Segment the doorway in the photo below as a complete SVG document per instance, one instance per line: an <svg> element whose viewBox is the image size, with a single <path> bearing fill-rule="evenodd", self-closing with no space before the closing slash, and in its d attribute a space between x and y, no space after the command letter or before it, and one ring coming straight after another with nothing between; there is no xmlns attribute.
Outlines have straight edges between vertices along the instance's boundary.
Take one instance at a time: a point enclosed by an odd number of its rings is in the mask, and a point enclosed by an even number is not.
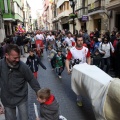
<svg viewBox="0 0 120 120"><path fill-rule="evenodd" d="M120 14L116 14L116 19L115 24L116 22L115 26L118 30L119 32L120 30Z"/></svg>
<svg viewBox="0 0 120 120"><path fill-rule="evenodd" d="M101 19L95 19L94 22L94 29L96 29L97 27L98 31L101 31Z"/></svg>
<svg viewBox="0 0 120 120"><path fill-rule="evenodd" d="M65 29L69 30L69 24L67 23L62 25L63 29Z"/></svg>

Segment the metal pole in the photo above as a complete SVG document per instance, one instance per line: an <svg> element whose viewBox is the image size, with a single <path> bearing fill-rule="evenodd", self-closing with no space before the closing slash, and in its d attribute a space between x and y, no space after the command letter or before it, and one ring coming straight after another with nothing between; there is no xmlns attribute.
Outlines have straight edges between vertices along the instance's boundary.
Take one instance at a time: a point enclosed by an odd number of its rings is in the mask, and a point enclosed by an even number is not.
<svg viewBox="0 0 120 120"><path fill-rule="evenodd" d="M73 16L73 34L75 34L75 27L74 20L75 18ZM75 3L73 1L73 15L75 12Z"/></svg>

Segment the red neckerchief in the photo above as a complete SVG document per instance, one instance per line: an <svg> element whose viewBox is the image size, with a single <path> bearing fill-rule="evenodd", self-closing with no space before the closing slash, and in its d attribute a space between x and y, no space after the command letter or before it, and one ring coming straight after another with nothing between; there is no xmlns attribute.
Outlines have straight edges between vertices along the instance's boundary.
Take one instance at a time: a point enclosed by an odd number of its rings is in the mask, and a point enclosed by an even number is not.
<svg viewBox="0 0 120 120"><path fill-rule="evenodd" d="M54 100L54 96L52 94L49 98L44 104L48 105L52 104L52 103Z"/></svg>

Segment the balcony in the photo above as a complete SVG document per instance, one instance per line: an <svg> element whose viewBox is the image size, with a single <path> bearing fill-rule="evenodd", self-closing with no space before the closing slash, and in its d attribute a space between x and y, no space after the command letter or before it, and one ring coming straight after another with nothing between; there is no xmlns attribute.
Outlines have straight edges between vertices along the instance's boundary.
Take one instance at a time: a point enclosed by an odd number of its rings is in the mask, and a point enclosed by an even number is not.
<svg viewBox="0 0 120 120"><path fill-rule="evenodd" d="M64 10L66 11L62 11L62 12L58 14L57 19L63 18L69 16L69 14L72 12L68 10Z"/></svg>
<svg viewBox="0 0 120 120"><path fill-rule="evenodd" d="M57 8L58 8L65 2L70 0L58 0L57 4Z"/></svg>
<svg viewBox="0 0 120 120"><path fill-rule="evenodd" d="M120 8L120 0L108 0L110 1L106 3L106 9L109 10L118 10L119 9L120 11L119 6Z"/></svg>
<svg viewBox="0 0 120 120"><path fill-rule="evenodd" d="M105 0L96 0L95 2L88 5L88 14L90 15L103 12L105 9Z"/></svg>
<svg viewBox="0 0 120 120"><path fill-rule="evenodd" d="M86 7L81 8L78 12L78 18L82 18L83 15L87 15L88 13L88 8Z"/></svg>

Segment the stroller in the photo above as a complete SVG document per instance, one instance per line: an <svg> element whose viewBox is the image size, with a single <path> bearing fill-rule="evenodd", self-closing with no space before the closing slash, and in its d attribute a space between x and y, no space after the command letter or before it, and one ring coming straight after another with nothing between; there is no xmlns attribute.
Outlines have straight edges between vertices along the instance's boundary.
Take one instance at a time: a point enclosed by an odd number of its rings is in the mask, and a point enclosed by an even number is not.
<svg viewBox="0 0 120 120"><path fill-rule="evenodd" d="M37 53L38 57L42 57L41 56L43 53L44 46L43 45L43 41L41 40L36 40L35 42L36 50L35 48L36 52L36 55Z"/></svg>

